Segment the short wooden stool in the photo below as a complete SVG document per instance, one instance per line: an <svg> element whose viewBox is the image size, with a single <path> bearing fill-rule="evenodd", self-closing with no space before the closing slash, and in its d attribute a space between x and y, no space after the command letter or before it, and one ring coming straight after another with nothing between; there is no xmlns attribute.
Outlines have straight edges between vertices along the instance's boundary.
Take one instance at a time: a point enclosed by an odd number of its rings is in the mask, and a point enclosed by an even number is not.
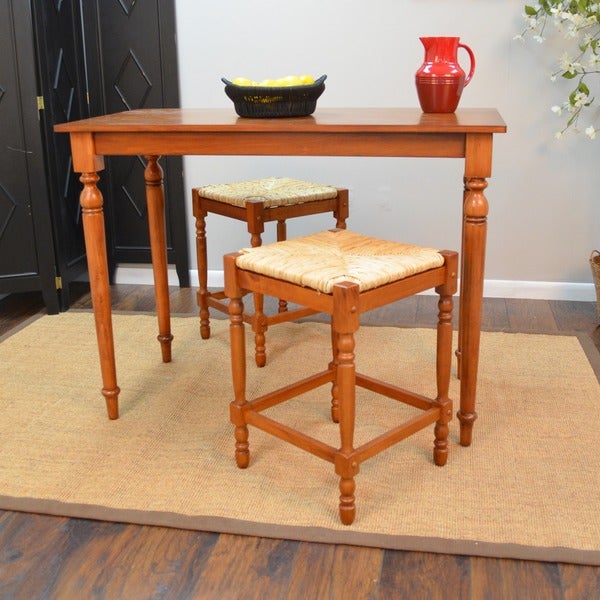
<svg viewBox="0 0 600 600"><path fill-rule="evenodd" d="M360 463L435 422L433 458L436 465L445 465L448 453L448 424L452 415L452 403L448 396L451 364L453 294L457 291L457 252L441 251L377 239L344 230L328 231L250 249L224 256L225 292L229 300L232 373L235 398L230 406L231 421L235 426L235 455L238 467L245 468L249 463L248 424L253 425L334 464L336 473L340 478L340 519L345 524L351 524L355 516L354 477L359 471ZM331 315L333 358L325 370L254 399L246 398L245 340L242 297L245 290L272 295ZM437 395L432 399L356 372L354 358L355 332L359 329L359 314L432 288L439 294L436 367ZM339 422L340 446L336 448L261 413L267 409L327 383L332 383L331 413L334 422ZM420 409L424 412L359 446L354 447L355 407L355 389L356 385ZM382 360L393 360L392 356L381 356Z"/></svg>
<svg viewBox="0 0 600 600"><path fill-rule="evenodd" d="M333 213L337 228L345 229L348 216L348 190L290 178L273 177L232 183L209 185L192 190L193 212L196 219L196 241L199 284L197 300L200 311L200 332L203 339L210 338L209 307L228 313L228 305L222 290L209 292L207 282L208 277L206 227L205 219L209 212L246 222L252 247L261 246L265 222L277 221L277 241L286 240L286 219L329 212ZM252 325L255 335L256 350L255 357L257 366L264 366L266 362L265 333L269 325L292 320L315 313L307 308L288 310L286 301L280 298L278 314L265 316L262 293L254 293L254 314L244 313L244 321ZM255 314L261 314L261 319L256 318Z"/></svg>

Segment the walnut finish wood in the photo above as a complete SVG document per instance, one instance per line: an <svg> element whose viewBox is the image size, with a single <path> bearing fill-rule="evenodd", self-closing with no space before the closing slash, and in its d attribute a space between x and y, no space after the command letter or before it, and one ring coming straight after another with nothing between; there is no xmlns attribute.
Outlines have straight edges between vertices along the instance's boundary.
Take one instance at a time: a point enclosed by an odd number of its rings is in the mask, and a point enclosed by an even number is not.
<svg viewBox="0 0 600 600"><path fill-rule="evenodd" d="M110 297L108 282L108 267L106 257L106 244L104 234L104 221L102 196L97 186L98 176L95 172L83 172L80 178L84 188L81 193L82 220L83 218L91 290L94 309L96 331L100 355L100 362L103 384L102 393L106 401L108 417L112 419L118 418L118 395L120 391L117 384L112 325Z"/></svg>
<svg viewBox="0 0 600 600"><path fill-rule="evenodd" d="M0 597L21 600L79 597L120 598L146 598L158 596L167 600L184 600L211 597L228 598L348 598L378 600L394 598L448 598L449 591L456 600L477 600L513 598L561 598L565 600L596 600L600 595L600 568L570 564L400 551L387 549L259 539L239 536L0 511ZM595 302L582 302L487 298L483 302L482 330L539 333L579 333L598 351L600 347L600 327ZM398 325L406 327L430 327L435 296L414 296L363 315L363 322L375 325ZM0 336L22 325L25 320L46 310L40 293L22 293L0 298ZM153 286L119 284L110 287L114 309L124 311L156 310ZM197 312L195 288L170 288L170 301L173 312L194 316ZM90 309L91 301L88 284L73 282L74 308ZM232 584L232 567L243 585L235 590Z"/></svg>
<svg viewBox="0 0 600 600"><path fill-rule="evenodd" d="M452 402L449 397L452 349L452 297L457 291L458 257L456 252L442 251L445 263L441 266L360 293L358 284L349 282L337 283L330 294L238 267L235 260L241 254L229 254L224 257L225 293L229 299L231 362L234 398L230 405L230 417L234 427L235 459L239 468L248 468L250 461L248 425L252 425L333 464L339 479L339 513L342 524L351 525L355 518L355 479L361 463L435 422L433 458L436 465L441 466L447 464L449 424L452 414ZM246 353L243 296L247 291L284 299L330 315L333 359L327 369L255 398L248 398L246 392ZM355 334L359 328L361 314L432 288L439 294L436 359L437 396L431 399L357 372L355 365ZM285 425L261 414L266 409L296 397L328 382L332 382L332 419L339 424L340 444L334 447L299 430ZM355 423L355 390L358 385L388 398L408 404L424 412L394 427L356 447L354 439ZM332 273L327 273L333 280L338 278Z"/></svg>
<svg viewBox="0 0 600 600"><path fill-rule="evenodd" d="M319 108L313 116L287 119L247 119L238 117L230 109L142 109L56 125L55 132L70 133L74 168L76 172L92 174L103 168L103 155L252 155L398 157L443 157L464 159L466 188L464 201L457 185L457 197L463 211L462 257L460 327L460 359L461 393L460 401L461 445L471 444L475 409L487 210L487 201L483 191L491 174L493 135L506 132L506 125L495 109L460 109L451 114L425 114L414 108ZM99 353L101 357L104 389L110 393L111 404L117 403L119 391L116 383L106 262L104 232L87 218L84 224L87 253L94 258L88 264L97 309ZM95 203L101 214L102 198L97 191Z"/></svg>
<svg viewBox="0 0 600 600"><path fill-rule="evenodd" d="M158 162L158 156L146 156L147 163L144 174L146 185L146 190L148 213L149 232L155 291L159 328L158 340L160 344L163 362L171 362L171 344L173 337L170 330L170 313L168 289L166 238L165 213L164 209L165 205L163 181L163 171Z"/></svg>

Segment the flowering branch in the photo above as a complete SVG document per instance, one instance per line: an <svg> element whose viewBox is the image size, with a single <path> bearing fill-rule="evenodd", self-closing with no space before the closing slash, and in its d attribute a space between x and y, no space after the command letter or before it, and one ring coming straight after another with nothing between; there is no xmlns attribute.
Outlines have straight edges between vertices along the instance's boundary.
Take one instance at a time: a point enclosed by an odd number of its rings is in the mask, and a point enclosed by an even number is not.
<svg viewBox="0 0 600 600"><path fill-rule="evenodd" d="M566 112L569 116L564 128L555 135L559 139L570 127L579 132L578 123L583 111L594 103L595 98L590 96L589 81L590 77L600 75L600 3L590 0L541 0L535 6L526 5L524 15L526 27L522 34L516 37L522 39L529 33L533 35L533 39L542 44L546 40L545 33L549 21L554 24L556 30L563 33L566 39L571 40L577 49L574 54L564 53L558 63L558 69L550 76L554 82L558 76L568 80L573 80L575 86L564 103L552 107L552 111L559 116ZM596 138L596 129L591 125L584 130L589 139Z"/></svg>

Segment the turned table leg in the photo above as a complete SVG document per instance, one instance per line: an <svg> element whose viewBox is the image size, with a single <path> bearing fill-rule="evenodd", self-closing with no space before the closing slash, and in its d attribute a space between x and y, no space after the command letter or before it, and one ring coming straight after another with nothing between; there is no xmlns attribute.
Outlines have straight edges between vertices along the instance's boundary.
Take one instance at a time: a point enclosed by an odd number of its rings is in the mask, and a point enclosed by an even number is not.
<svg viewBox="0 0 600 600"><path fill-rule="evenodd" d="M96 172L83 172L80 177L83 187L80 198L81 207L90 283L103 385L102 393L105 398L109 419L117 419L119 415L118 406L118 396L120 391L117 385L114 347L111 312L111 304L108 272L102 195L96 184L99 178Z"/></svg>
<svg viewBox="0 0 600 600"><path fill-rule="evenodd" d="M479 357L480 335L483 295L485 251L487 225L488 203L483 191L488 186L485 178L470 178L467 182L468 192L465 199L464 210L461 287L460 298L460 396L460 409L457 414L460 424L460 444L468 447L472 440L472 427L478 415L475 411L477 376Z"/></svg>
<svg viewBox="0 0 600 600"><path fill-rule="evenodd" d="M157 338L160 343L163 362L171 362L171 343L173 338L170 327L170 310L168 282L165 219L165 206L162 169L158 163L158 155L145 156L147 163L144 173L146 188L150 242L159 330Z"/></svg>
<svg viewBox="0 0 600 600"><path fill-rule="evenodd" d="M457 360L457 376L460 380L461 372L461 359L462 337L462 327L459 325L465 323L464 310L464 302L459 302L458 312L459 314L459 322L457 342L457 348L455 353ZM464 209L467 196L469 191L467 187L467 178L463 176L463 198L462 202L463 210L463 214L461 236L461 246L464 251L464 239L465 237L464 222L465 221L464 214ZM462 250L459 257L460 261L460 273L464 273L464 252ZM462 283L465 279L461 277L461 289L459 298L462 298L463 294Z"/></svg>
<svg viewBox="0 0 600 600"><path fill-rule="evenodd" d="M487 186L487 178L491 176L492 152L492 133L473 133L467 135L465 146L465 168L464 175L462 241L459 322L458 373L460 380L460 409L457 414L460 425L460 445L467 446L471 445L473 425L478 415L475 411L480 344L480 334L482 315L488 205L484 192Z"/></svg>

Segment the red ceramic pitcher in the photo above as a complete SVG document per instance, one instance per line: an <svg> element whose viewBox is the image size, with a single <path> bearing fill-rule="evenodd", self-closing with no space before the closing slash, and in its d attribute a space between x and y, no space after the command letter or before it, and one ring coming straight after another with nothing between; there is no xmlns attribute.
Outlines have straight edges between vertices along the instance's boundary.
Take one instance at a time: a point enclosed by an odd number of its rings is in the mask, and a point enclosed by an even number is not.
<svg viewBox="0 0 600 600"><path fill-rule="evenodd" d="M416 73L415 79L419 102L424 113L453 113L457 107L464 87L471 81L475 68L475 58L473 52L467 45L460 43L460 37L419 37L425 49L425 58L423 63ZM470 68L467 76L459 64L457 56L459 47L465 49L470 57Z"/></svg>

